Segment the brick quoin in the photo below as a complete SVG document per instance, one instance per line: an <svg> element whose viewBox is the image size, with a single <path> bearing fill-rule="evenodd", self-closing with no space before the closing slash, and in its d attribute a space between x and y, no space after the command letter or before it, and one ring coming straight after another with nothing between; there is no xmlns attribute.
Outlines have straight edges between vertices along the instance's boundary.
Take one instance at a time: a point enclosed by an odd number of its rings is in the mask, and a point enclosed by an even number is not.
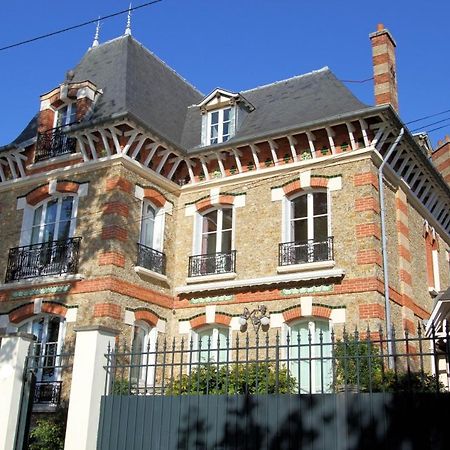
<svg viewBox="0 0 450 450"><path fill-rule="evenodd" d="M110 303L99 303L95 305L94 306L93 318L107 317L115 319L120 319L121 317L121 307L118 305Z"/></svg>
<svg viewBox="0 0 450 450"><path fill-rule="evenodd" d="M405 331L407 330L409 334L415 334L416 330L416 328L415 324L412 320L408 319L403 319L403 327Z"/></svg>
<svg viewBox="0 0 450 450"><path fill-rule="evenodd" d="M216 313L215 316L215 323L218 324L226 326L230 326L229 325L231 321L231 317L224 314L218 313Z"/></svg>
<svg viewBox="0 0 450 450"><path fill-rule="evenodd" d="M411 252L404 246L400 244L398 246L398 250L399 256L408 262L411 262Z"/></svg>
<svg viewBox="0 0 450 450"><path fill-rule="evenodd" d="M331 308L323 306L313 305L312 308L312 316L325 318L329 319L331 314Z"/></svg>
<svg viewBox="0 0 450 450"><path fill-rule="evenodd" d="M402 212L406 215L408 215L408 208L407 204L400 199L401 198L396 198L395 203L396 201L396 208Z"/></svg>
<svg viewBox="0 0 450 450"><path fill-rule="evenodd" d="M129 208L127 204L122 202L116 201L112 202L104 203L103 208L103 214L109 215L110 214L114 214L122 216L127 218L129 215Z"/></svg>
<svg viewBox="0 0 450 450"><path fill-rule="evenodd" d="M397 232L400 234L404 235L405 237L409 237L409 227L402 222L401 221L397 221Z"/></svg>
<svg viewBox="0 0 450 450"><path fill-rule="evenodd" d="M301 307L296 307L294 308L293 308L283 312L283 317L286 323L296 320L302 317L301 311Z"/></svg>
<svg viewBox="0 0 450 450"><path fill-rule="evenodd" d="M370 172L365 172L358 174L354 175L354 186L360 186L371 185L377 189L378 191L378 181L377 177L374 173Z"/></svg>
<svg viewBox="0 0 450 450"><path fill-rule="evenodd" d="M399 274L399 276L400 280L411 286L412 286L412 277L410 273L404 269L400 269Z"/></svg>
<svg viewBox="0 0 450 450"><path fill-rule="evenodd" d="M106 190L109 191L117 189L121 190L128 193L131 193L132 189L133 186L131 182L124 178L119 176L115 176L117 177L112 177L107 179L106 182Z"/></svg>
<svg viewBox="0 0 450 450"><path fill-rule="evenodd" d="M156 190L157 189L149 188L145 188L144 191L144 198L152 202L155 206L159 208L164 206L167 200L166 199L163 194Z"/></svg>
<svg viewBox="0 0 450 450"><path fill-rule="evenodd" d="M380 208L377 200L373 197L363 197L355 200L355 211L359 212L368 211L373 211L377 213L381 212L380 211Z"/></svg>
<svg viewBox="0 0 450 450"><path fill-rule="evenodd" d="M362 319L369 319L374 318L381 319L385 319L385 311L383 306L379 304L375 303L371 303L373 304L360 304L359 307L359 318Z"/></svg>
<svg viewBox="0 0 450 450"><path fill-rule="evenodd" d="M123 228L116 225L109 225L102 228L102 239L107 240L111 239L115 240L126 241L128 238L128 234L127 230Z"/></svg>
<svg viewBox="0 0 450 450"><path fill-rule="evenodd" d="M201 315L190 320L191 327L192 329L196 329L205 325L206 325L206 315Z"/></svg>
<svg viewBox="0 0 450 450"><path fill-rule="evenodd" d="M374 223L364 223L362 224L358 224L355 226L356 236L357 238L374 237L378 239L380 239L381 231L379 225Z"/></svg>
<svg viewBox="0 0 450 450"><path fill-rule="evenodd" d="M135 320L138 321L143 321L150 325L150 326L155 327L157 324L158 320L158 316L151 312L146 310L138 310L136 311L135 312Z"/></svg>
<svg viewBox="0 0 450 450"><path fill-rule="evenodd" d="M10 322L15 323L19 323L34 315L34 303L29 303L15 310L9 314L9 318ZM58 304L50 303L43 303L41 308L41 312L44 313L62 316L65 316L67 312L67 307Z"/></svg>
<svg viewBox="0 0 450 450"><path fill-rule="evenodd" d="M101 254L100 253L98 260L99 265L112 265L123 268L125 265L125 257L122 253L118 252L105 252Z"/></svg>
<svg viewBox="0 0 450 450"><path fill-rule="evenodd" d="M362 250L357 251L357 264L359 265L372 264L376 264L380 266L382 265L382 257L380 252L374 249L366 249Z"/></svg>

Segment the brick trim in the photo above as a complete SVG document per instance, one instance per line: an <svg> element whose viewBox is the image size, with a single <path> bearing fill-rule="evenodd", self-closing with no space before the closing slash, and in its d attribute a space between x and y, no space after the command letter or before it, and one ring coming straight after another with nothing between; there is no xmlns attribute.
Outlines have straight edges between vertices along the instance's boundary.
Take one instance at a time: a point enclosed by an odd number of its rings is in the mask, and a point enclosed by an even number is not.
<svg viewBox="0 0 450 450"><path fill-rule="evenodd" d="M317 317L325 318L328 319L330 318L332 309L330 308L325 306L313 305L312 308L312 316Z"/></svg>
<svg viewBox="0 0 450 450"><path fill-rule="evenodd" d="M98 259L98 263L100 266L107 265L112 265L123 268L125 265L125 257L123 253L113 251L111 252L104 252L99 255Z"/></svg>
<svg viewBox="0 0 450 450"><path fill-rule="evenodd" d="M376 189L378 190L379 186L378 185L378 180L376 175L372 172L362 172L364 173L356 174L354 176L354 186L358 187L359 186L371 185Z"/></svg>
<svg viewBox="0 0 450 450"><path fill-rule="evenodd" d="M198 316L190 320L190 324L192 329L194 330L206 325L206 315L204 314L199 316Z"/></svg>
<svg viewBox="0 0 450 450"><path fill-rule="evenodd" d="M17 324L35 315L34 310L34 303L28 303L15 309L9 313L9 318L10 322ZM67 311L67 307L63 305L56 303L47 302L43 302L41 308L41 313L56 315L65 317Z"/></svg>
<svg viewBox="0 0 450 450"><path fill-rule="evenodd" d="M117 176L106 179L106 190L109 191L117 189L121 190L127 193L131 193L132 189L132 183L125 178L120 176Z"/></svg>
<svg viewBox="0 0 450 450"><path fill-rule="evenodd" d="M27 204L33 206L52 196L49 192L49 184L45 184L47 185L40 186L36 188L31 191L25 196ZM76 194L79 189L79 183L72 181L57 181L56 186L56 191L60 193L71 193Z"/></svg>
<svg viewBox="0 0 450 450"><path fill-rule="evenodd" d="M167 201L167 200L162 193L153 188L144 188L143 191L144 191L143 198L153 203L156 207L160 208L164 206Z"/></svg>
<svg viewBox="0 0 450 450"><path fill-rule="evenodd" d="M363 250L358 250L357 255L357 264L359 265L372 264L376 264L380 266L381 268L382 262L382 256L380 252L378 250L374 249L361 249Z"/></svg>
<svg viewBox="0 0 450 450"><path fill-rule="evenodd" d="M302 318L301 307L297 306L299 307L295 307L283 312L283 317L285 322L288 323L299 319Z"/></svg>
<svg viewBox="0 0 450 450"><path fill-rule="evenodd" d="M384 307L380 304L376 303L372 303L368 304L360 304L359 307L359 318L363 320L364 319L369 319L373 318L380 319L385 319L385 311Z"/></svg>
<svg viewBox="0 0 450 450"><path fill-rule="evenodd" d="M107 225L109 226L104 226L102 229L102 234L101 236L103 240L107 240L111 239L114 240L127 241L128 237L128 232L126 229L116 225Z"/></svg>
<svg viewBox="0 0 450 450"><path fill-rule="evenodd" d="M113 202L108 202L103 205L103 214L107 215L114 214L122 216L126 218L129 216L129 208L127 204L123 202L117 201L111 201Z"/></svg>
<svg viewBox="0 0 450 450"><path fill-rule="evenodd" d="M374 237L380 240L381 234L380 226L374 222L371 222L367 223L358 224L355 226L356 238Z"/></svg>
<svg viewBox="0 0 450 450"><path fill-rule="evenodd" d="M152 312L147 310L139 310L134 312L135 318L136 321L140 320L145 322L151 326L156 328L158 320L158 316Z"/></svg>
<svg viewBox="0 0 450 450"><path fill-rule="evenodd" d="M95 318L108 317L114 319L120 319L122 315L122 310L120 306L116 304L110 303L98 303L94 305L93 316Z"/></svg>
<svg viewBox="0 0 450 450"><path fill-rule="evenodd" d="M228 327L229 326L231 321L231 317L224 314L218 313L216 313L215 316L215 323L218 324L223 325Z"/></svg>
<svg viewBox="0 0 450 450"><path fill-rule="evenodd" d="M291 196L296 194L302 191L303 189L300 184L300 180L295 180L284 186L283 185L283 190L286 197Z"/></svg>
<svg viewBox="0 0 450 450"><path fill-rule="evenodd" d="M373 211L378 214L380 211L378 200L371 196L367 196L369 197L365 197L357 198L355 201L355 211L359 212L368 211Z"/></svg>
<svg viewBox="0 0 450 450"><path fill-rule="evenodd" d="M221 194L223 195L219 195L218 201L214 203L213 204L210 197L203 199L202 199L195 203L196 210L200 213L205 211L209 209L210 208L217 206L233 206L235 197L233 195Z"/></svg>

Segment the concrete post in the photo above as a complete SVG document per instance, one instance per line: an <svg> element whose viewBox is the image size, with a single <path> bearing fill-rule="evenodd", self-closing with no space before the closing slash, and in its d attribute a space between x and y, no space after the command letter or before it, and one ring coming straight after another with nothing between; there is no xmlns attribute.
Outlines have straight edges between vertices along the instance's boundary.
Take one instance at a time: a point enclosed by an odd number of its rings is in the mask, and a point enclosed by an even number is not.
<svg viewBox="0 0 450 450"><path fill-rule="evenodd" d="M14 450L14 445L20 409L21 396L24 377L24 365L30 344L34 339L33 335L25 333L16 333L1 336L0 359L0 397L1 401L0 414L0 450Z"/></svg>
<svg viewBox="0 0 450 450"><path fill-rule="evenodd" d="M119 331L100 326L75 327L76 335L76 340L70 396L64 450L96 450L100 413L100 407L101 397L104 392L106 373L104 367L106 363L105 355L109 343L113 349L117 333Z"/></svg>

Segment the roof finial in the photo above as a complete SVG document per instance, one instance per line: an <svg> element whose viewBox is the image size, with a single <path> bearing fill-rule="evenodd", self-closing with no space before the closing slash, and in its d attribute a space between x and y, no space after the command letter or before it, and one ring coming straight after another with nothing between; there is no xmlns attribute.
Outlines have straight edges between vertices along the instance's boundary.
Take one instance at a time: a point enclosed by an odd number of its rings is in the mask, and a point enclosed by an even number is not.
<svg viewBox="0 0 450 450"><path fill-rule="evenodd" d="M96 29L91 49L92 48L99 46L99 40L100 24L100 20L97 21Z"/></svg>
<svg viewBox="0 0 450 450"><path fill-rule="evenodd" d="M127 35L131 35L131 2L129 5L127 20L127 23L124 35L127 36Z"/></svg>

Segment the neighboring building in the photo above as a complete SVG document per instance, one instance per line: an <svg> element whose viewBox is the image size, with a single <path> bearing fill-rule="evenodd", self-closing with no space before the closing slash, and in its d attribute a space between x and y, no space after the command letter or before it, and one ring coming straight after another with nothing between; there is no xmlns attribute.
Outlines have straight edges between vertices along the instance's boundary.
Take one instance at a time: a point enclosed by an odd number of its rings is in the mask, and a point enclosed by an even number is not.
<svg viewBox="0 0 450 450"><path fill-rule="evenodd" d="M205 96L128 34L90 49L63 83L41 96L39 112L15 141L0 149L0 200L1 248L0 271L6 278L0 289L0 329L33 331L48 353L73 343L75 326L100 324L120 330L123 338L139 347L153 344L157 335L191 337L195 343L210 338L213 347L240 329L239 318L245 306L251 310L264 303L268 309L271 329L287 332L327 336L332 328L339 334L344 326L376 329L386 323L378 167L405 127L398 116L394 40L382 25L372 36L376 106L365 106L326 68L238 93L217 89ZM419 321L429 318L435 294L450 284L448 249L450 245L450 188L441 175L448 172L446 163L434 167L421 140L405 131L383 169L390 300L392 323L413 333ZM42 382L54 382L58 371L38 374Z"/></svg>

